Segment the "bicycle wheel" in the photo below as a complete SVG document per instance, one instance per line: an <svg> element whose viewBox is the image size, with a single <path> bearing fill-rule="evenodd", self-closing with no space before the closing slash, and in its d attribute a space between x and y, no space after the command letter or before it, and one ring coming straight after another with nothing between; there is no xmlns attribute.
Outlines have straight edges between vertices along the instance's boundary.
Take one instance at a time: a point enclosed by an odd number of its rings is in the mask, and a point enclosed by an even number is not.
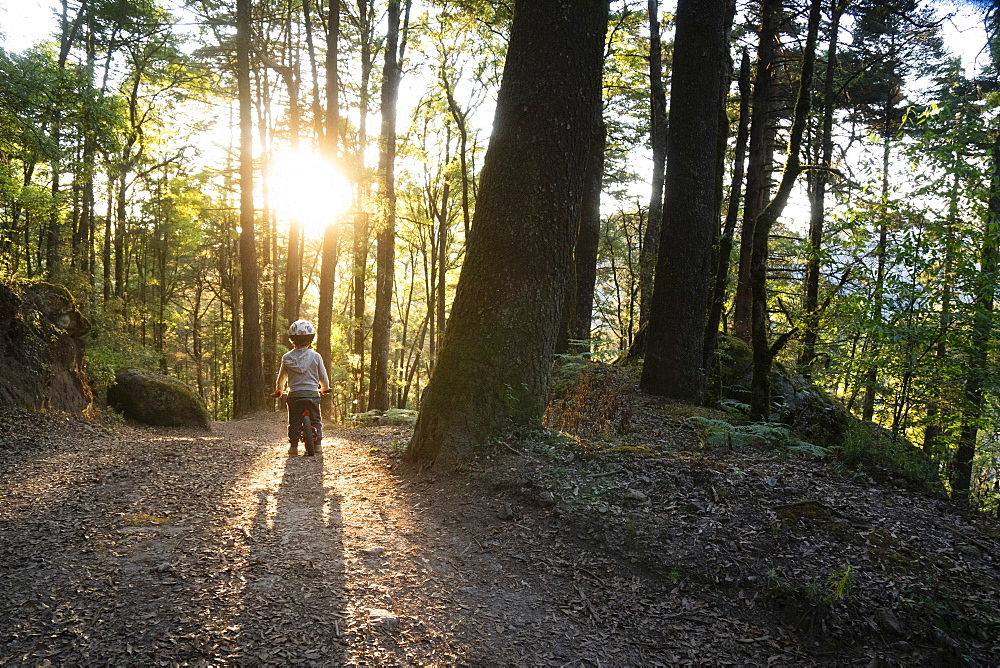
<svg viewBox="0 0 1000 668"><path fill-rule="evenodd" d="M315 432L312 423L312 417L309 411L307 410L303 412L302 423L302 438L304 443L307 456L313 456L315 453L315 443L314 438Z"/></svg>

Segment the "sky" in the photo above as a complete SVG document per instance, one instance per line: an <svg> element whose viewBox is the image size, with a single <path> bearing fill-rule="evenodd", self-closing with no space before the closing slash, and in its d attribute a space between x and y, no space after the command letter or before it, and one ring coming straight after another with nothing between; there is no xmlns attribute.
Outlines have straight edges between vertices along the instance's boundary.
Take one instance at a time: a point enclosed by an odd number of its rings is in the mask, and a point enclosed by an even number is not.
<svg viewBox="0 0 1000 668"><path fill-rule="evenodd" d="M21 52L44 39L51 33L56 21L52 13L57 3L51 0L0 0L0 33L3 37L0 42L8 52Z"/></svg>

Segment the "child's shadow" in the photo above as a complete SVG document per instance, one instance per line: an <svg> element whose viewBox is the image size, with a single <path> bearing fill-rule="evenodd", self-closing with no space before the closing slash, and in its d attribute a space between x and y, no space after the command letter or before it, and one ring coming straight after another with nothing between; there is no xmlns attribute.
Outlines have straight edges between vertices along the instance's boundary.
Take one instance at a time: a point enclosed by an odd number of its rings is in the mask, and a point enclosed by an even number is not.
<svg viewBox="0 0 1000 668"><path fill-rule="evenodd" d="M277 650L267 638L285 638L280 656L289 663L319 663L337 665L343 661L344 597L345 572L339 495L324 483L324 462L321 454L313 457L288 457L278 490L258 490L258 505L251 542L251 552L243 603L244 645L241 660L256 661L261 651L270 652ZM265 629L261 636L250 632L249 626ZM275 628L275 624L287 624L287 628Z"/></svg>

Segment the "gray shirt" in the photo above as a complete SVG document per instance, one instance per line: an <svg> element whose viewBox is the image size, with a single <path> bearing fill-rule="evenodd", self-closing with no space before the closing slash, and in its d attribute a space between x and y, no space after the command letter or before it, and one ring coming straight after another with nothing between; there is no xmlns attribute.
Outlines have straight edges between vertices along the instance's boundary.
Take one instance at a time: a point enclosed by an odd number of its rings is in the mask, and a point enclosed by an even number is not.
<svg viewBox="0 0 1000 668"><path fill-rule="evenodd" d="M287 381L289 396L293 398L319 396L319 390L325 391L329 389L329 379L321 356L315 351L310 348L294 348L283 355L276 382L276 391L282 391Z"/></svg>

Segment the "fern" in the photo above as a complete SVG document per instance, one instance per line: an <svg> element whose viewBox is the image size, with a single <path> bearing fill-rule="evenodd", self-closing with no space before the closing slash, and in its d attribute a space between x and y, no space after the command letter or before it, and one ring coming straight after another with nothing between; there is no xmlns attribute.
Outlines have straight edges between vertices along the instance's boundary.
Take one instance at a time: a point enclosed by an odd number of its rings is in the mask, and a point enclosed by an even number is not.
<svg viewBox="0 0 1000 668"><path fill-rule="evenodd" d="M765 442L784 447L793 452L822 458L830 454L830 449L798 439L786 426L770 422L761 422L744 425L734 425L723 420L692 416L688 420L699 428L699 438L705 447L723 447L734 449L760 442Z"/></svg>

